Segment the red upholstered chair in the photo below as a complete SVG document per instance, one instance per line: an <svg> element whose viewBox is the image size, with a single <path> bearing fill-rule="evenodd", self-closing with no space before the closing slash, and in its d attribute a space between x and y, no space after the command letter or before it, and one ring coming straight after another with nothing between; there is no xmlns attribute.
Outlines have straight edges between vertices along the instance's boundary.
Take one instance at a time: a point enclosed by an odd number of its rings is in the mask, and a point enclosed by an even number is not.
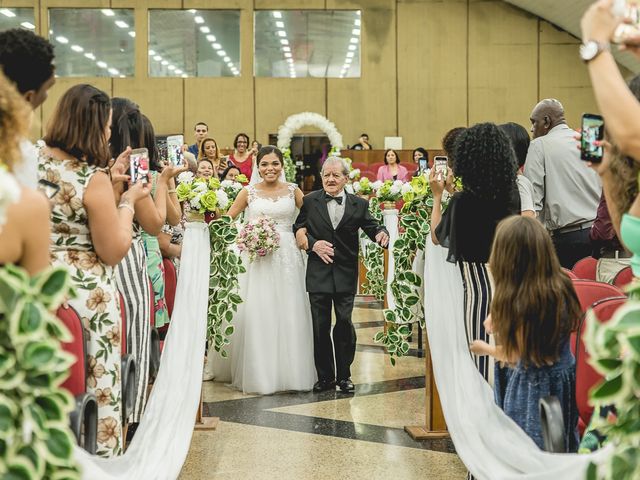
<svg viewBox="0 0 640 480"><path fill-rule="evenodd" d="M624 294L620 289L612 285L606 283L586 280L573 280L573 284L577 295L581 305L582 311L585 312L595 303L605 298L623 296Z"/></svg>
<svg viewBox="0 0 640 480"><path fill-rule="evenodd" d="M379 168L386 164L383 162L376 162L369 164L369 165L367 170L374 173L376 175L377 175Z"/></svg>
<svg viewBox="0 0 640 480"><path fill-rule="evenodd" d="M410 181L413 175L418 169L418 164L412 163L403 163L402 165L407 169L408 173L408 175L405 181Z"/></svg>
<svg viewBox="0 0 640 480"><path fill-rule="evenodd" d="M66 389L75 397L76 403L74 411L70 415L70 427L76 438L77 443L90 453L95 454L97 446L97 402L94 393L86 393L87 365L87 355L86 348L88 339L80 318L77 312L71 307L66 308L60 307L57 311L57 315L71 333L72 338L71 342L61 343L63 350L74 355L76 359L70 370L70 375L61 386Z"/></svg>
<svg viewBox="0 0 640 480"><path fill-rule="evenodd" d="M576 403L579 415L578 422L579 433L582 436L591 419L593 408L588 404L589 392L596 384L602 380L602 376L589 365L589 355L585 347L583 340L586 324L586 316L583 316L577 331L576 364ZM556 397L551 396L540 399L540 409L544 444L545 450L558 453L565 453L563 416L560 404ZM599 300L591 306L597 318L602 323L608 322L612 317L617 309L628 300L623 296L616 296Z"/></svg>
<svg viewBox="0 0 640 480"><path fill-rule="evenodd" d="M614 278L613 285L621 289L625 287L633 281L634 277L631 267L626 267L618 272Z"/></svg>
<svg viewBox="0 0 640 480"><path fill-rule="evenodd" d="M354 169L358 169L362 172L368 169L368 164L364 162L352 162L351 167Z"/></svg>
<svg viewBox="0 0 640 480"><path fill-rule="evenodd" d="M586 257L576 262L572 269L573 273L580 279L589 280L596 280L597 259L590 257Z"/></svg>
<svg viewBox="0 0 640 480"><path fill-rule="evenodd" d="M591 388L603 379L601 375L593 369L589 363L590 356L585 346L583 339L586 326L586 317L583 317L577 333L578 341L576 351L576 402L579 413L579 426L580 434L582 435L590 420L593 413L593 407L588 403L589 393ZM594 312L597 318L601 323L605 323L610 320L618 308L624 304L628 299L623 296L618 296L604 299L597 302L592 306Z"/></svg>
<svg viewBox="0 0 640 480"><path fill-rule="evenodd" d="M173 310L174 305L176 288L177 284L177 274L176 269L174 264L171 260L167 258L163 258L164 273L165 287L165 302L167 306L168 315L171 317Z"/></svg>
<svg viewBox="0 0 640 480"><path fill-rule="evenodd" d="M572 271L565 268L562 268L562 270L570 279L575 280L579 278L572 272Z"/></svg>
<svg viewBox="0 0 640 480"><path fill-rule="evenodd" d="M135 406L136 396L136 388L137 368L135 360L132 355L127 353L127 323L124 299L120 293L121 327L121 373L122 407L123 423L127 423L129 417Z"/></svg>
<svg viewBox="0 0 640 480"><path fill-rule="evenodd" d="M377 179L377 172L373 172L369 170L365 170L367 171L361 171L361 178L368 178L371 182L375 182Z"/></svg>

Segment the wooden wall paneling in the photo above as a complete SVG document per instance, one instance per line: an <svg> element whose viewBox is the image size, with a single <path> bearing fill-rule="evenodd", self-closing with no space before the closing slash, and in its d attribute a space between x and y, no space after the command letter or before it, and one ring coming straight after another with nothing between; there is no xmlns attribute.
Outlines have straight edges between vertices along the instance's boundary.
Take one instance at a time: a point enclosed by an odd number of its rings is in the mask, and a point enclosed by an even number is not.
<svg viewBox="0 0 640 480"><path fill-rule="evenodd" d="M298 10L311 9L324 9L325 5L325 0L255 0L254 5L256 10L261 10L294 9Z"/></svg>
<svg viewBox="0 0 640 480"><path fill-rule="evenodd" d="M111 0L111 8L133 8L150 9L155 8L162 9L164 8L169 9L173 8L178 9L182 8L182 0Z"/></svg>
<svg viewBox="0 0 640 480"><path fill-rule="evenodd" d="M110 0L40 0L42 7L49 8L110 8L111 3Z"/></svg>
<svg viewBox="0 0 640 480"><path fill-rule="evenodd" d="M564 32L558 30L552 25L544 21L540 21L540 99L549 98L555 98L561 101L565 109L565 113L568 124L573 128L579 128L582 114L586 112L593 113L598 113L589 75L586 67L579 57L578 48L580 41L576 38Z"/></svg>
<svg viewBox="0 0 640 480"><path fill-rule="evenodd" d="M396 34L395 0L370 0L362 9L361 48L361 77L357 79L327 79L328 113L329 119L334 122L343 136L345 145L355 143L362 131L368 133L373 146L382 149L385 136L397 136Z"/></svg>
<svg viewBox="0 0 640 480"><path fill-rule="evenodd" d="M325 79L312 78L296 78L298 79L257 77L255 81L256 125L256 138L263 144L267 143L269 133L277 133L278 129L290 115L306 111L313 112L325 115L326 97ZM312 128L300 130L304 132L317 132Z"/></svg>
<svg viewBox="0 0 640 480"><path fill-rule="evenodd" d="M428 148L440 148L443 135L454 126L467 126L467 0L443 1L408 2L398 3L398 111L399 135L403 137L403 148L422 146Z"/></svg>
<svg viewBox="0 0 640 480"><path fill-rule="evenodd" d="M184 0L184 9L242 9L251 11L253 7L253 0L216 0L214 3L210 0Z"/></svg>
<svg viewBox="0 0 640 480"><path fill-rule="evenodd" d="M468 94L469 112L469 124L486 121L492 121L498 123L513 121L525 124L531 110L537 101L538 79L538 19L501 1L479 1L470 3L469 8Z"/></svg>
<svg viewBox="0 0 640 480"><path fill-rule="evenodd" d="M113 82L113 96L129 98L138 104L144 114L148 116L154 126L156 135L180 134L183 130L184 96L184 84L183 79L175 78L115 78Z"/></svg>
<svg viewBox="0 0 640 480"><path fill-rule="evenodd" d="M31 7L38 8L38 0L0 0L0 6L10 8L26 8ZM37 15L36 18L37 21Z"/></svg>

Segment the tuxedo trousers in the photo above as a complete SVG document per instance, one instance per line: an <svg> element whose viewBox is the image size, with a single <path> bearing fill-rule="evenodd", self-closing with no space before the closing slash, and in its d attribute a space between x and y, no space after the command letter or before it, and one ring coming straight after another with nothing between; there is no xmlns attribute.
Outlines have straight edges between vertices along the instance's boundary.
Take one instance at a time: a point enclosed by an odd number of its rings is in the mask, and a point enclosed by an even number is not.
<svg viewBox="0 0 640 480"><path fill-rule="evenodd" d="M312 316L314 337L314 359L319 381L345 380L351 376L350 367L355 357L356 341L356 333L352 321L352 315L355 295L351 293L310 293L309 297ZM332 315L332 308L335 312L336 320L335 326L331 333Z"/></svg>

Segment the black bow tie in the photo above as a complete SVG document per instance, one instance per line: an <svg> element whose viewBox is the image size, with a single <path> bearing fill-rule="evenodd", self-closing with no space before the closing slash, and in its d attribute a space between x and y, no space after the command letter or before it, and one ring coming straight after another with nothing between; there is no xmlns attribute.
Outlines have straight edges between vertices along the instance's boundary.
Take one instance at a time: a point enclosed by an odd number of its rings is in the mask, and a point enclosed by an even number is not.
<svg viewBox="0 0 640 480"><path fill-rule="evenodd" d="M327 203L328 203L334 200L340 205L342 205L343 199L343 197L341 196L336 197L332 196L327 193L325 193L325 199Z"/></svg>

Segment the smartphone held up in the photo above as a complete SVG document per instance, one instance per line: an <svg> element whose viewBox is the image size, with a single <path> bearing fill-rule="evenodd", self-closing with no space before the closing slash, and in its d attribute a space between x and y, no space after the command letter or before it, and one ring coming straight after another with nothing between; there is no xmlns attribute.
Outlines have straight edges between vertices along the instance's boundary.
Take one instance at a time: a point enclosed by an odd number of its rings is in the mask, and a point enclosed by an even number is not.
<svg viewBox="0 0 640 480"><path fill-rule="evenodd" d="M447 176L448 160L448 156L434 156L434 167L438 180L445 180Z"/></svg>
<svg viewBox="0 0 640 480"><path fill-rule="evenodd" d="M581 158L582 160L594 163L601 163L604 151L601 142L604 137L604 121L602 116L595 114L584 114L582 118L581 139Z"/></svg>
<svg viewBox="0 0 640 480"><path fill-rule="evenodd" d="M144 184L148 183L149 179L149 156L147 148L139 148L131 151L130 158L130 175L132 184L140 182Z"/></svg>
<svg viewBox="0 0 640 480"><path fill-rule="evenodd" d="M179 166L183 165L183 161L184 157L182 149L184 143L184 139L183 135L173 135L167 137L167 157L170 164L175 166Z"/></svg>

